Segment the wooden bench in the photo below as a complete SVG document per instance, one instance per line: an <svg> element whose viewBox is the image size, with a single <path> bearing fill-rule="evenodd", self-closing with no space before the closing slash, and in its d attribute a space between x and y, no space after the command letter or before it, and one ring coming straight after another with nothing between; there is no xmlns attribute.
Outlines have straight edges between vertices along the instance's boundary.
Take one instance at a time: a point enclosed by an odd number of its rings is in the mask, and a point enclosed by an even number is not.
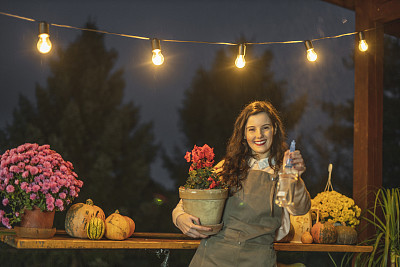
<svg viewBox="0 0 400 267"><path fill-rule="evenodd" d="M105 239L98 240L94 240L75 238L70 237L64 230L57 230L54 237L47 239L34 239L17 237L13 229L0 230L0 241L18 249L151 249L158 250L157 253L165 255L165 265L161 266L167 266L169 254L169 250L174 249L196 249L200 243L200 240L190 238L182 234L172 233L134 233L132 237L122 241L117 241ZM342 245L330 244L313 244L291 243L274 243L274 247L276 251L293 251L316 252L372 252L373 246Z"/></svg>

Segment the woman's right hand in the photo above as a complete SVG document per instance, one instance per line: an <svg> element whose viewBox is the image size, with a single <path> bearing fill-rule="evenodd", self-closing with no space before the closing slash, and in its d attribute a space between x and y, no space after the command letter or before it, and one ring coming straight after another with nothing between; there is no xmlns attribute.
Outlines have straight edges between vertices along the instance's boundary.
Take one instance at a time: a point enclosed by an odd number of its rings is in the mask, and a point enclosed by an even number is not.
<svg viewBox="0 0 400 267"><path fill-rule="evenodd" d="M202 226L201 227L199 218L196 217L186 213L182 213L184 214L179 215L176 220L177 227L182 231L182 233L190 237L197 238L206 238L209 236L200 233L198 230L205 231L212 231L212 228Z"/></svg>

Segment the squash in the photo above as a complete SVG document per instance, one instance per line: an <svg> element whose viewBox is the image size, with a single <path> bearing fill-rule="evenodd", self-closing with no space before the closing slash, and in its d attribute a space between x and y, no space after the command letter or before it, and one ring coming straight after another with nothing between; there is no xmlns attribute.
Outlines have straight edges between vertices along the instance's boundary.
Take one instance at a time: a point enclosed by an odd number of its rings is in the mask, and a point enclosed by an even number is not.
<svg viewBox="0 0 400 267"><path fill-rule="evenodd" d="M133 234L135 230L135 222L130 217L126 216L124 216L126 220L128 220L130 227L130 231L128 237L131 237Z"/></svg>
<svg viewBox="0 0 400 267"><path fill-rule="evenodd" d="M92 218L91 218L87 226L87 235L89 239L95 239L93 240L101 239L103 236L105 232L105 223L103 219L102 218L94 217Z"/></svg>
<svg viewBox="0 0 400 267"><path fill-rule="evenodd" d="M91 218L96 217L100 218L103 220L105 219L105 215L102 209L94 205L92 200L88 199L85 203L77 203L71 206L69 210L67 211L65 221L65 229L68 234L73 237L84 238L88 238L87 233L87 226Z"/></svg>
<svg viewBox="0 0 400 267"><path fill-rule="evenodd" d="M326 223L316 222L318 223L314 224L311 230L311 234L315 243L328 244L335 243L337 238L337 232L335 226L331 223Z"/></svg>
<svg viewBox="0 0 400 267"><path fill-rule="evenodd" d="M311 233L307 231L303 233L301 237L301 242L304 244L309 244L313 243L313 238L311 234L309 234Z"/></svg>
<svg viewBox="0 0 400 267"><path fill-rule="evenodd" d="M290 228L288 234L280 240L275 241L281 243L286 243L291 241L294 237L295 233L295 231L294 227L292 223L290 223Z"/></svg>
<svg viewBox="0 0 400 267"><path fill-rule="evenodd" d="M129 221L124 217L126 216L121 215L117 209L115 212L106 218L105 223L106 226L105 237L112 240L123 240L129 237L131 230Z"/></svg>
<svg viewBox="0 0 400 267"><path fill-rule="evenodd" d="M338 244L349 245L355 244L357 241L357 231L353 228L349 226L336 226L337 234L338 234L336 243Z"/></svg>

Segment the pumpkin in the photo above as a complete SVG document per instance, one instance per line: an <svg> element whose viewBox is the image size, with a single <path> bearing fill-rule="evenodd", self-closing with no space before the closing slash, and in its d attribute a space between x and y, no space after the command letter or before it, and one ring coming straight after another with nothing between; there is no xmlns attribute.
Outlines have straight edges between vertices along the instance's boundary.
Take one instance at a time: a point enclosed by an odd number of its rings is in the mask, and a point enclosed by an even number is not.
<svg viewBox="0 0 400 267"><path fill-rule="evenodd" d="M337 234L337 239L336 243L339 244L345 244L343 245L351 244L355 244L357 241L357 231L353 228L349 226L336 226Z"/></svg>
<svg viewBox="0 0 400 267"><path fill-rule="evenodd" d="M277 242L284 243L290 242L293 239L295 234L295 230L293 225L291 222L290 227L290 229L287 235L280 240L275 241Z"/></svg>
<svg viewBox="0 0 400 267"><path fill-rule="evenodd" d="M105 219L105 215L102 209L94 205L92 200L88 199L85 203L77 203L71 206L69 210L67 211L65 221L65 230L69 235L73 237L84 238L88 238L87 233L87 226L89 222L92 217L98 217L103 220Z"/></svg>
<svg viewBox="0 0 400 267"><path fill-rule="evenodd" d="M313 241L316 243L326 244L335 243L337 238L337 232L335 226L331 223L326 223L316 222L318 223L314 224L311 230L311 234L313 238Z"/></svg>
<svg viewBox="0 0 400 267"><path fill-rule="evenodd" d="M313 243L313 238L311 234L309 234L311 233L307 231L303 233L301 237L301 242L304 244L309 244Z"/></svg>
<svg viewBox="0 0 400 267"><path fill-rule="evenodd" d="M130 217L126 216L124 216L126 220L128 220L130 227L130 231L128 237L131 237L133 234L135 230L135 222Z"/></svg>
<svg viewBox="0 0 400 267"><path fill-rule="evenodd" d="M103 219L102 218L94 217L92 218L91 218L87 226L87 235L89 239L96 239L94 240L100 239L102 238L105 232L105 223Z"/></svg>
<svg viewBox="0 0 400 267"><path fill-rule="evenodd" d="M129 237L131 230L129 221L124 217L126 216L121 215L117 209L115 212L106 218L105 223L106 226L105 237L112 240L123 240Z"/></svg>

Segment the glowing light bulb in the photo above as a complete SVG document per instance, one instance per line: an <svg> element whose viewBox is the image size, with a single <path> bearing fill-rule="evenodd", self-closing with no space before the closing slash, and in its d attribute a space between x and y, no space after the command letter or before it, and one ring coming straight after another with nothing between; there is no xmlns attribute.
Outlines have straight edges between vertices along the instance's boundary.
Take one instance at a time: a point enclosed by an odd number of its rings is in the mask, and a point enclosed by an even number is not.
<svg viewBox="0 0 400 267"><path fill-rule="evenodd" d="M154 65L159 65L163 64L164 60L164 56L162 54L160 49L156 49L152 51L153 53L152 60Z"/></svg>
<svg viewBox="0 0 400 267"><path fill-rule="evenodd" d="M240 44L239 46L239 50L238 55L235 61L235 64L237 68L243 68L245 65L246 64L245 59L245 51L246 47L245 44Z"/></svg>
<svg viewBox="0 0 400 267"><path fill-rule="evenodd" d="M163 64L164 60L164 56L162 55L161 50L160 42L158 39L154 38L150 41L152 41L152 54L153 52L152 60L154 65L159 65Z"/></svg>
<svg viewBox="0 0 400 267"><path fill-rule="evenodd" d="M305 40L305 44L307 52L307 59L310 61L316 61L317 57L316 51L315 53L312 43L310 42L312 41L307 40L306 42Z"/></svg>
<svg viewBox="0 0 400 267"><path fill-rule="evenodd" d="M316 61L317 57L317 55L313 48L308 50L307 51L307 59L310 61Z"/></svg>
<svg viewBox="0 0 400 267"><path fill-rule="evenodd" d="M39 25L39 39L37 45L37 49L38 49L40 53L46 54L47 53L51 51L52 45L49 36L49 25L45 22L40 22Z"/></svg>
<svg viewBox="0 0 400 267"><path fill-rule="evenodd" d="M40 52L44 54L49 52L51 50L52 46L50 39L48 34L40 34L39 37L38 44L37 42L37 47L39 51Z"/></svg>
<svg viewBox="0 0 400 267"><path fill-rule="evenodd" d="M359 50L362 52L364 52L368 50L368 45L365 39L364 32L359 32L359 40L360 38L359 45Z"/></svg>

